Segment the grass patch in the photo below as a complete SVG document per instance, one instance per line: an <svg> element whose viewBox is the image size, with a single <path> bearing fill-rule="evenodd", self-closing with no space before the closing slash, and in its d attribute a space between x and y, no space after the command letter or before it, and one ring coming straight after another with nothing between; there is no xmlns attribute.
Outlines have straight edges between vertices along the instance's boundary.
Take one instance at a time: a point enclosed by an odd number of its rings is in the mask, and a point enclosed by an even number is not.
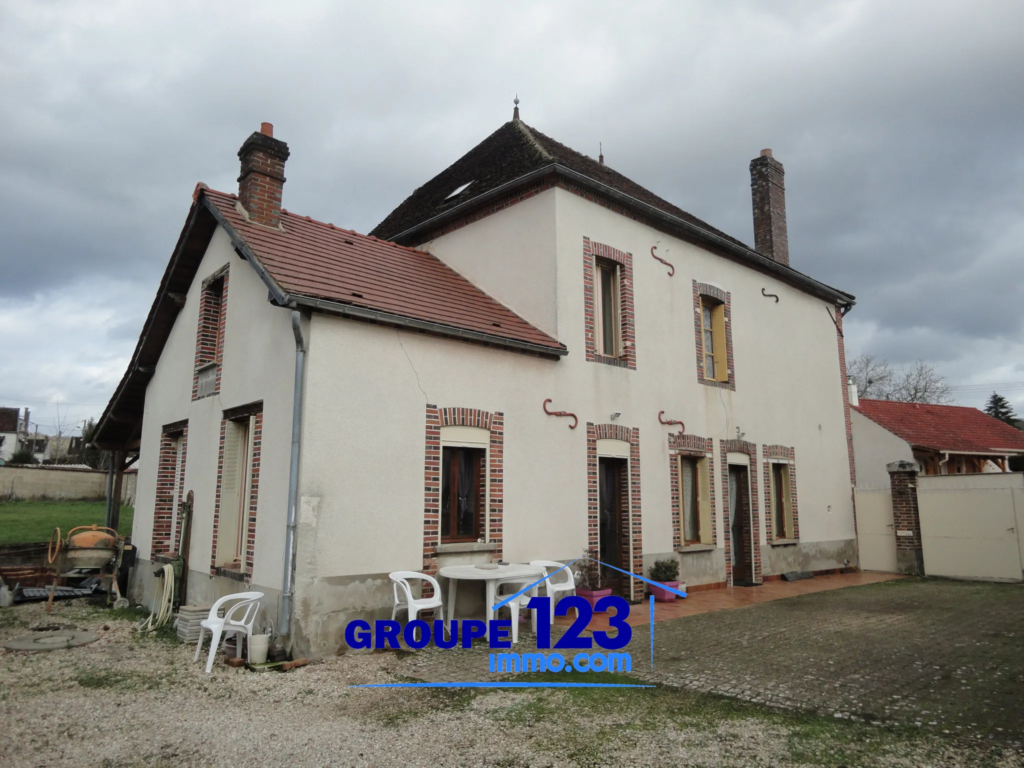
<svg viewBox="0 0 1024 768"><path fill-rule="evenodd" d="M83 688L96 689L130 690L139 689L154 689L173 684L173 672L166 672L155 675L147 675L136 672L117 670L80 670L75 677L76 683Z"/></svg>
<svg viewBox="0 0 1024 768"><path fill-rule="evenodd" d="M47 542L56 527L61 527L62 537L73 527L96 524L102 526L105 520L105 501L56 501L34 500L0 502L0 546L15 544ZM134 508L122 505L119 520L119 532L123 537L131 534Z"/></svg>
<svg viewBox="0 0 1024 768"><path fill-rule="evenodd" d="M523 700L519 704L493 713L500 721L522 727L572 713L565 747L575 761L583 765L598 764L602 745L647 738L646 733L675 729L711 734L719 741L731 739L727 725L751 719L783 730L790 759L795 762L824 766L874 765L881 759L912 755L916 758L938 754L949 742L907 726L852 721L819 714L776 709L718 695L694 692L659 685L645 689L613 688L509 689ZM608 673L574 673L569 680L564 673L533 673L514 676L516 682L559 682L635 684L637 679L627 675Z"/></svg>

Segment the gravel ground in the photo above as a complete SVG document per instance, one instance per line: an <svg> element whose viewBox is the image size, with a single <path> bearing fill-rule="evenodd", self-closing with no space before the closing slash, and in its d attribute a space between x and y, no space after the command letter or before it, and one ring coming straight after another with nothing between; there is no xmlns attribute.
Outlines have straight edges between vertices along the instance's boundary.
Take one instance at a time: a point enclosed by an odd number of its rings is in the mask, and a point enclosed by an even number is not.
<svg viewBox="0 0 1024 768"><path fill-rule="evenodd" d="M655 690L547 691L356 690L350 684L400 681L416 658L396 653L349 654L285 673L254 674L217 663L209 677L192 657L192 649L166 637L138 636L130 619L76 601L57 604L49 616L38 603L0 610L0 642L42 625L65 624L100 634L98 641L80 648L33 654L0 651L0 766L169 766L174 765L425 766L756 765L1022 766L1020 752L948 740L939 736L775 710L710 695L663 687Z"/></svg>

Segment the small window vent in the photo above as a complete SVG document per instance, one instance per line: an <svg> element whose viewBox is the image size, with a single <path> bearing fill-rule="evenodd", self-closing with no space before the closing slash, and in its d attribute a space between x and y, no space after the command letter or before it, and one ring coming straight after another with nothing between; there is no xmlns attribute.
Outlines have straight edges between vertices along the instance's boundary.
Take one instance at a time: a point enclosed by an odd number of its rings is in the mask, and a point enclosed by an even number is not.
<svg viewBox="0 0 1024 768"><path fill-rule="evenodd" d="M470 181L458 187L447 196L445 200L451 199L459 195L467 189L474 182Z"/></svg>

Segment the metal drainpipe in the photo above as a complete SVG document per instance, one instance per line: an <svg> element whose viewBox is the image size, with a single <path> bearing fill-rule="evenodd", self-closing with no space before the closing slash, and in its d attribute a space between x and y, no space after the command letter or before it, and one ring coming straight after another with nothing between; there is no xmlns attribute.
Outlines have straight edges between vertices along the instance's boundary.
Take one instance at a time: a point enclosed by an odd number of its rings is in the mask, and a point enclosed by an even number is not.
<svg viewBox="0 0 1024 768"><path fill-rule="evenodd" d="M305 344L301 327L301 313L297 310L292 310L291 321L296 347L293 404L293 417L289 480L283 588L279 621L279 635L290 636L293 605L298 481L302 420Z"/></svg>
<svg viewBox="0 0 1024 768"><path fill-rule="evenodd" d="M949 460L950 456L950 452L944 452L945 458L940 461L938 466L939 468L938 474L941 475L942 473L942 469L946 464Z"/></svg>

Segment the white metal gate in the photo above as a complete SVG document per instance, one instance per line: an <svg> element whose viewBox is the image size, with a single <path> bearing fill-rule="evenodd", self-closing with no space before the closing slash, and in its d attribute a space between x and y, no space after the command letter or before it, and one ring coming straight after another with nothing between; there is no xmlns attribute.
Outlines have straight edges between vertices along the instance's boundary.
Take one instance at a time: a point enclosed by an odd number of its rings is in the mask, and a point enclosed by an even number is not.
<svg viewBox="0 0 1024 768"><path fill-rule="evenodd" d="M860 563L861 570L892 572L897 571L896 544L894 530L891 490L856 490L855 495Z"/></svg>
<svg viewBox="0 0 1024 768"><path fill-rule="evenodd" d="M918 497L925 571L927 575L998 580L1020 581L1024 572L1021 553L1024 548L1024 474L989 474L918 476Z"/></svg>

